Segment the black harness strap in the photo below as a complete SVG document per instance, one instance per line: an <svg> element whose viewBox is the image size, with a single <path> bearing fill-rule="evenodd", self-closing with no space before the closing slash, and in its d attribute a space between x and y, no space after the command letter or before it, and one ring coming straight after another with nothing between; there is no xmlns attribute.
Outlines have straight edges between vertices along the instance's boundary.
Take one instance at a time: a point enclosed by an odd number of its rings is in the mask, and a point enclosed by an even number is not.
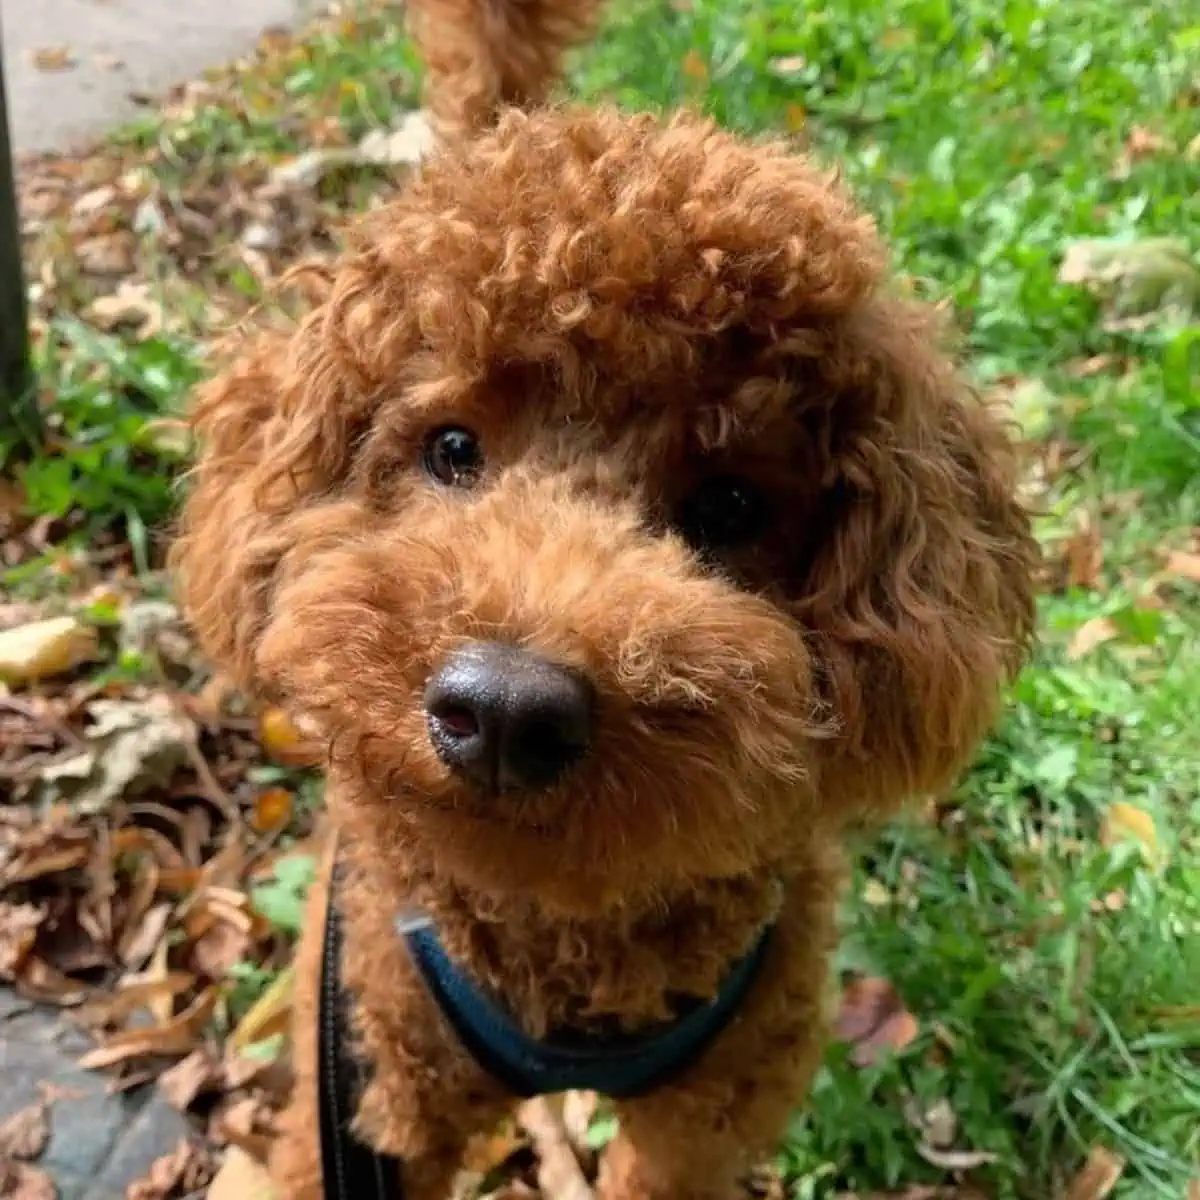
<svg viewBox="0 0 1200 1200"><path fill-rule="evenodd" d="M337 901L338 872L335 866L331 879L324 933L318 1016L318 1091L320 1147L325 1200L403 1200L399 1160L375 1151L353 1135L350 1126L356 1111L361 1084L361 1071L346 1042L347 1017L344 992L340 984L342 930Z"/></svg>

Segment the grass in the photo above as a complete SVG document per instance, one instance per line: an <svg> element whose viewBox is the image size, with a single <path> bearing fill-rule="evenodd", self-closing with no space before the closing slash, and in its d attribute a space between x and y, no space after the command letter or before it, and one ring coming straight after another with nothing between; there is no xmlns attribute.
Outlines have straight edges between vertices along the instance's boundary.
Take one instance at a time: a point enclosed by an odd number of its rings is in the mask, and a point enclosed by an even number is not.
<svg viewBox="0 0 1200 1200"><path fill-rule="evenodd" d="M865 849L857 897L846 912L845 963L892 980L924 1030L903 1052L864 1070L836 1049L781 1155L795 1197L944 1181L947 1172L925 1160L905 1111L947 1101L958 1121L957 1143L987 1159L970 1173L989 1197L1037 1200L1063 1193L1096 1143L1128 1160L1115 1198L1181 1197L1200 1172L1200 761L1193 714L1200 705L1200 584L1161 576L1164 551L1193 549L1200 512L1200 326L1167 315L1115 330L1104 298L1057 281L1063 256L1075 239L1172 237L1200 250L1200 154L1188 148L1200 111L1200 27L1186 5L1084 0L902 0L884 6L839 0L816 6L773 0L617 0L601 41L578 56L571 86L581 96L640 108L698 104L740 131L784 130L838 164L889 235L899 267L928 295L954 305L980 383L1014 398L1028 431L1041 535L1052 563L1091 559L1042 598L1042 648L1015 688L1005 722L936 819L902 824ZM65 448L32 464L25 478L33 506L57 516L84 509L83 532L114 523L144 542L170 508L172 462L140 439L144 417L171 409L199 370L186 337L133 342L58 321L44 361ZM355 137L412 95L412 51L387 25L329 26L273 77L261 72L238 104L214 103L175 125L148 121L122 135L135 149L170 143L182 173L281 155L319 123L344 123ZM1084 654L1075 653L1080 629L1104 620L1113 637ZM1130 841L1105 836L1123 822L1138 834Z"/></svg>

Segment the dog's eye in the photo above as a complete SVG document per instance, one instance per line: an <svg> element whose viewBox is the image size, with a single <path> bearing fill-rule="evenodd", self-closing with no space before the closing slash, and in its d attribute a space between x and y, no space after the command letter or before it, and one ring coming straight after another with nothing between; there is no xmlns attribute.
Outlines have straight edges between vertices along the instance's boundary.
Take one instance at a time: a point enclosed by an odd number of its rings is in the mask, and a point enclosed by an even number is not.
<svg viewBox="0 0 1200 1200"><path fill-rule="evenodd" d="M677 517L677 527L690 544L700 550L717 550L730 549L754 540L763 532L767 515L767 500L758 488L744 480L729 476L717 476L704 481L680 506Z"/></svg>
<svg viewBox="0 0 1200 1200"><path fill-rule="evenodd" d="M422 457L424 468L431 477L446 486L468 488L475 484L483 463L483 458L479 440L474 433L464 427L450 426L434 430L425 440Z"/></svg>

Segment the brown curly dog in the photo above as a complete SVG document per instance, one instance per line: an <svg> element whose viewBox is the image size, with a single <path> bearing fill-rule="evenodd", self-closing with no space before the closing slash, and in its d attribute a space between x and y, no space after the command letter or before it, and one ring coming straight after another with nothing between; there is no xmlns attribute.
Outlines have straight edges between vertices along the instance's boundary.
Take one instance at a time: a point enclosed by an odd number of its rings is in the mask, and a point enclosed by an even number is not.
<svg viewBox="0 0 1200 1200"><path fill-rule="evenodd" d="M202 445L176 551L183 598L210 655L252 691L282 703L320 733L327 755L327 810L340 838L343 971L359 1053L370 1071L355 1126L365 1143L404 1159L407 1196L446 1198L468 1136L491 1127L514 1100L451 1030L396 930L396 915L418 908L433 919L447 955L533 1037L651 1031L712 996L770 927L764 958L736 1015L681 1075L617 1106L621 1127L598 1181L604 1200L728 1200L743 1169L773 1149L822 1055L827 974L848 828L949 783L979 744L1032 634L1034 541L1015 497L1011 446L943 353L935 314L889 289L881 239L830 177L780 144L741 141L702 119L537 107L557 75L559 52L590 28L592 6L533 0L428 0L411 6L430 66L430 99L448 139L388 209L368 219L325 284L325 296L291 336L264 334L202 392L194 418ZM327 875L314 896L298 959L295 1091L273 1168L284 1197L311 1200L322 1195L314 1042Z"/></svg>

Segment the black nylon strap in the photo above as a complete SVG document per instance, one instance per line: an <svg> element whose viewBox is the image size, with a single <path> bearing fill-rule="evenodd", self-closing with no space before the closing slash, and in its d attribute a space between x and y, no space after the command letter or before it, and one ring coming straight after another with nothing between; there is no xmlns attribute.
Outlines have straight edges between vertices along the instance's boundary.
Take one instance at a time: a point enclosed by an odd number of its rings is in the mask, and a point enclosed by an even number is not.
<svg viewBox="0 0 1200 1200"><path fill-rule="evenodd" d="M345 997L341 984L342 925L337 904L338 873L335 865L331 880L324 929L317 1036L319 1135L325 1200L404 1200L399 1161L372 1149L353 1136L350 1126L356 1111L360 1082L360 1071L347 1045Z"/></svg>

